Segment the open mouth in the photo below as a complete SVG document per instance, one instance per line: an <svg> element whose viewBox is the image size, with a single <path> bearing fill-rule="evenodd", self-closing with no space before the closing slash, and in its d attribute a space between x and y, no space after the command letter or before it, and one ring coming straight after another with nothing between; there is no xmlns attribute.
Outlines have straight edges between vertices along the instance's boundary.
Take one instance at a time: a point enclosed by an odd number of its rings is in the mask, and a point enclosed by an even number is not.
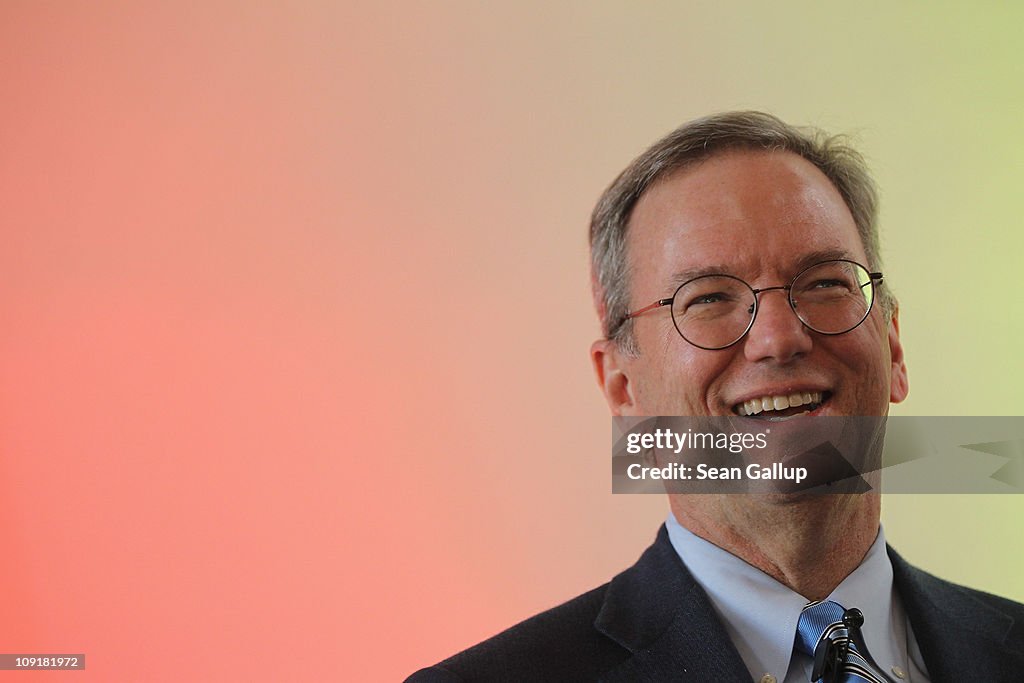
<svg viewBox="0 0 1024 683"><path fill-rule="evenodd" d="M740 403L733 407L734 414L766 420L782 420L811 413L818 409L831 398L831 392L805 392L774 396L767 396L756 398Z"/></svg>

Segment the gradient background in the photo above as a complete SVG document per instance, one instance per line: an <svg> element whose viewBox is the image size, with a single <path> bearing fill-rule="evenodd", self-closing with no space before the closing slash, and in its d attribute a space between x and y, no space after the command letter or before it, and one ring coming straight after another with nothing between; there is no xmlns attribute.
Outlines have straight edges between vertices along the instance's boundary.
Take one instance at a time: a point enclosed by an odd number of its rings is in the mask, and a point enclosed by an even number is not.
<svg viewBox="0 0 1024 683"><path fill-rule="evenodd" d="M1021 415L1021 186L1024 143L1020 32L1024 10L1007 4L817 3L556 3L211 3L9 2L0 3L0 283L0 605L0 652L86 652L87 672L7 675L82 680L394 680L597 584L633 562L667 512L661 497L610 495L608 412L592 377L586 349L599 333L588 292L586 229L590 209L602 189L643 147L688 118L729 108L762 108L795 122L855 133L880 183L887 278L901 298L912 394L896 415ZM1017 497L894 496L885 501L886 534L904 556L944 577L1024 600L1024 501Z"/></svg>

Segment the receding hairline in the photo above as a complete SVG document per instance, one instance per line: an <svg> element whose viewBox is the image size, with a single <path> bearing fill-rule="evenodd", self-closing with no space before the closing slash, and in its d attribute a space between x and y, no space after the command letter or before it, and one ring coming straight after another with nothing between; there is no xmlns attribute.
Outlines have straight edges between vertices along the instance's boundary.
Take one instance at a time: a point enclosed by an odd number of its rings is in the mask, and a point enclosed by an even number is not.
<svg viewBox="0 0 1024 683"><path fill-rule="evenodd" d="M824 255L821 260L832 258L848 258L854 260L870 259L870 251L864 240L852 210L837 184L813 162L797 152L782 147L768 148L753 146L737 145L726 149L712 149L705 155L682 164L677 168L665 169L646 186L630 207L623 231L624 256L628 273L632 277L632 247L635 241L637 208L657 200L658 191L668 185L679 182L680 178L698 174L706 164L734 158L755 157L781 157L793 164L794 175L802 179L820 181L820 186L833 196L836 207L841 207L849 221L858 245L863 253L863 257L848 250L835 247L815 251ZM714 270L714 266L697 269L702 272ZM718 192L711 192L707 196L718 197ZM869 269L873 264L864 263ZM805 189L813 186L804 185Z"/></svg>
<svg viewBox="0 0 1024 683"><path fill-rule="evenodd" d="M768 148L752 145L736 144L728 147L714 148L698 157L686 159L661 170L657 175L648 181L629 207L628 216L625 222L626 232L629 232L637 206L644 202L653 191L684 176L696 174L705 164L714 163L738 157L778 157L787 158L796 163L794 169L802 175L807 173L825 181L830 189L853 216L840 187L816 164L810 159L796 151L781 147Z"/></svg>

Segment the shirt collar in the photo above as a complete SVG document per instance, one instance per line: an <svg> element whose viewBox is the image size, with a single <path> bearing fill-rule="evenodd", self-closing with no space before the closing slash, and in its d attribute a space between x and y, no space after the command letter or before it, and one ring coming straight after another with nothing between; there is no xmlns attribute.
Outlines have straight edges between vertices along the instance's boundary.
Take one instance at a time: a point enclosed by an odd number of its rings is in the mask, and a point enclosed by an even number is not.
<svg viewBox="0 0 1024 683"><path fill-rule="evenodd" d="M754 680L760 680L763 674L770 673L782 681L790 667L797 624L807 599L746 562L685 529L670 512L666 524L670 541L684 563L708 595ZM885 549L884 535L881 529L861 564L828 597L846 607L857 607L865 613L864 635L869 649L878 661L897 661L893 648L892 589L892 566Z"/></svg>

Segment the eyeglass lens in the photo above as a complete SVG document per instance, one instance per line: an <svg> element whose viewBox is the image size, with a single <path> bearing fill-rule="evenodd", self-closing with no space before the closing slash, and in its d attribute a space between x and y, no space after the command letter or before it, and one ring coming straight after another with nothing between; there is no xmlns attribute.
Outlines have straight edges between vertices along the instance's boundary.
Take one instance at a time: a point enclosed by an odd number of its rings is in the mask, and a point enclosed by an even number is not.
<svg viewBox="0 0 1024 683"><path fill-rule="evenodd" d="M709 349L723 348L737 342L751 328L757 308L756 294L748 284L738 278L722 275L711 275L690 280L677 290L672 303L672 317L679 333L692 344ZM814 266L800 273L793 282L789 294L790 304L800 320L811 329L822 334L840 334L853 329L865 319L873 303L874 287L868 271L856 263L845 261L828 261Z"/></svg>

